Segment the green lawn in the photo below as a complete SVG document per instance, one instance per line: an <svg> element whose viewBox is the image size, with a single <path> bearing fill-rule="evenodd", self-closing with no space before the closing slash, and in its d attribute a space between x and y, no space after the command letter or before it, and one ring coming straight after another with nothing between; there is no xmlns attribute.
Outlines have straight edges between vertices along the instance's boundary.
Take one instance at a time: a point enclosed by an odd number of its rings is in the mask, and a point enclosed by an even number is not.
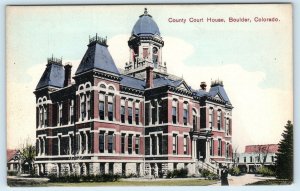
<svg viewBox="0 0 300 191"><path fill-rule="evenodd" d="M28 184L24 184L24 182L21 183L22 185L16 182L11 181L7 181L10 186L30 186L47 187L56 186L60 187L61 186L66 187L70 186L71 187L85 187L106 186L205 186L213 184L217 182L218 181L212 180L192 179L181 179L179 180L173 179L169 180L158 180L156 181L152 180L146 181L148 180L138 181L124 181L122 180L114 182L91 182L71 183L46 183Z"/></svg>
<svg viewBox="0 0 300 191"><path fill-rule="evenodd" d="M294 182L287 180L273 179L275 180L268 180L260 181L249 184L246 185L290 185Z"/></svg>

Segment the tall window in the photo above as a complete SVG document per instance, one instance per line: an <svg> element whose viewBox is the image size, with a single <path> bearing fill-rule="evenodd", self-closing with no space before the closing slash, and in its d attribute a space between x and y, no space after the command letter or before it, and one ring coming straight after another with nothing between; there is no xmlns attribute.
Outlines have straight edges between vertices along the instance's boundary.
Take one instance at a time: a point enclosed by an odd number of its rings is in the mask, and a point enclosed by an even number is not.
<svg viewBox="0 0 300 191"><path fill-rule="evenodd" d="M217 115L217 122L218 130L222 129L221 128L221 112L222 111L218 110Z"/></svg>
<svg viewBox="0 0 300 191"><path fill-rule="evenodd" d="M221 139L218 139L218 156L222 156L222 143Z"/></svg>
<svg viewBox="0 0 300 191"><path fill-rule="evenodd" d="M58 115L59 121L59 125L62 125L63 120L62 117L62 104L63 103L59 104L59 117Z"/></svg>
<svg viewBox="0 0 300 191"><path fill-rule="evenodd" d="M131 124L132 124L132 102L130 101L128 101L128 123Z"/></svg>
<svg viewBox="0 0 300 191"><path fill-rule="evenodd" d="M129 135L128 138L128 154L132 154L132 135Z"/></svg>
<svg viewBox="0 0 300 191"><path fill-rule="evenodd" d="M246 163L246 157L244 157L244 163Z"/></svg>
<svg viewBox="0 0 300 191"><path fill-rule="evenodd" d="M135 139L135 153L138 154L139 154L139 150L140 140L140 138L138 134Z"/></svg>
<svg viewBox="0 0 300 191"><path fill-rule="evenodd" d="M108 99L108 119L109 121L113 121L113 114L114 116L113 109L113 96L109 96Z"/></svg>
<svg viewBox="0 0 300 191"><path fill-rule="evenodd" d="M252 156L250 156L250 161L252 164L253 161Z"/></svg>
<svg viewBox="0 0 300 191"><path fill-rule="evenodd" d="M135 108L135 119L136 125L139 125L139 108Z"/></svg>
<svg viewBox="0 0 300 191"><path fill-rule="evenodd" d="M157 153L157 137L154 135L151 136L152 146L151 144L152 148L152 155L156 155Z"/></svg>
<svg viewBox="0 0 300 191"><path fill-rule="evenodd" d="M152 108L151 106L152 110L151 109L152 116L152 123L153 125L156 124L157 120L157 102L156 101L152 101L151 104Z"/></svg>
<svg viewBox="0 0 300 191"><path fill-rule="evenodd" d="M86 137L84 133L82 132L80 133L81 137L81 153L84 153L86 150L85 151L86 147Z"/></svg>
<svg viewBox="0 0 300 191"><path fill-rule="evenodd" d="M121 108L120 112L121 116L121 123L125 123L125 100L123 99L121 99Z"/></svg>
<svg viewBox="0 0 300 191"><path fill-rule="evenodd" d="M178 101L174 100L172 102L172 120L173 124L176 124L177 122L177 102Z"/></svg>
<svg viewBox="0 0 300 191"><path fill-rule="evenodd" d="M109 134L108 137L108 153L113 153L113 141L114 143L113 138L114 137L113 134Z"/></svg>
<svg viewBox="0 0 300 191"><path fill-rule="evenodd" d="M225 124L226 122L225 126L226 130L226 135L229 135L229 118L226 118Z"/></svg>
<svg viewBox="0 0 300 191"><path fill-rule="evenodd" d="M47 127L48 121L48 117L47 114L48 116L47 111L47 106L45 106L44 111L44 126Z"/></svg>
<svg viewBox="0 0 300 191"><path fill-rule="evenodd" d="M81 108L80 106L81 114L81 120L83 121L85 118L86 113L86 109L85 96L83 95L81 95Z"/></svg>
<svg viewBox="0 0 300 191"><path fill-rule="evenodd" d="M121 153L125 153L125 138L126 134L121 134Z"/></svg>
<svg viewBox="0 0 300 191"><path fill-rule="evenodd" d="M209 128L212 129L213 125L213 112L214 112L213 108L209 108Z"/></svg>
<svg viewBox="0 0 300 191"><path fill-rule="evenodd" d="M42 127L43 125L44 120L43 119L43 109L41 106L39 109L39 126Z"/></svg>
<svg viewBox="0 0 300 191"><path fill-rule="evenodd" d="M61 135L59 135L58 138L58 155L62 154L61 153Z"/></svg>
<svg viewBox="0 0 300 191"><path fill-rule="evenodd" d="M69 137L69 148L70 146L69 150L69 154L73 154L74 153L73 148L74 150L74 135L70 134Z"/></svg>
<svg viewBox="0 0 300 191"><path fill-rule="evenodd" d="M100 120L104 120L105 118L105 95L101 93L99 95L99 118Z"/></svg>
<svg viewBox="0 0 300 191"><path fill-rule="evenodd" d="M184 137L184 154L188 154L188 137L186 134Z"/></svg>
<svg viewBox="0 0 300 191"><path fill-rule="evenodd" d="M91 119L91 108L90 95L87 95L87 118L90 119Z"/></svg>
<svg viewBox="0 0 300 191"><path fill-rule="evenodd" d="M99 151L100 153L104 153L104 132L101 132L99 135Z"/></svg>
<svg viewBox="0 0 300 191"><path fill-rule="evenodd" d="M213 156L214 154L213 150L214 146L214 140L212 139L210 139L210 155Z"/></svg>
<svg viewBox="0 0 300 191"><path fill-rule="evenodd" d="M188 104L186 103L184 103L184 104L183 108L184 106L183 113L183 124L186 125L187 125L188 119Z"/></svg>
<svg viewBox="0 0 300 191"><path fill-rule="evenodd" d="M146 58L148 58L148 48L143 48L143 56L144 60Z"/></svg>
<svg viewBox="0 0 300 191"><path fill-rule="evenodd" d="M177 154L177 142L178 136L175 134L173 134L172 142L173 144L173 154Z"/></svg>
<svg viewBox="0 0 300 191"><path fill-rule="evenodd" d="M197 114L195 109L193 109L193 130L196 131L197 129Z"/></svg>
<svg viewBox="0 0 300 191"><path fill-rule="evenodd" d="M226 158L230 157L229 156L229 143L227 143L226 146ZM252 163L252 158L251 161Z"/></svg>
<svg viewBox="0 0 300 191"><path fill-rule="evenodd" d="M74 100L71 100L70 107L70 123L73 124L74 122Z"/></svg>

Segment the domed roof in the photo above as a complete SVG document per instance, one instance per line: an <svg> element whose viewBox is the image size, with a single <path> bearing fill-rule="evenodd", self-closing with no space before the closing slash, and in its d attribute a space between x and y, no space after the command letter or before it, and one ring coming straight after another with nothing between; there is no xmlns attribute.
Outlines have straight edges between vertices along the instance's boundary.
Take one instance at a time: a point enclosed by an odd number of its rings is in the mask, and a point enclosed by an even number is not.
<svg viewBox="0 0 300 191"><path fill-rule="evenodd" d="M140 17L136 23L135 24L132 31L132 35L142 36L155 35L155 34L160 35L160 32L158 27L156 23L152 18L152 16L148 14L147 9L146 7L144 13L144 14L140 16Z"/></svg>

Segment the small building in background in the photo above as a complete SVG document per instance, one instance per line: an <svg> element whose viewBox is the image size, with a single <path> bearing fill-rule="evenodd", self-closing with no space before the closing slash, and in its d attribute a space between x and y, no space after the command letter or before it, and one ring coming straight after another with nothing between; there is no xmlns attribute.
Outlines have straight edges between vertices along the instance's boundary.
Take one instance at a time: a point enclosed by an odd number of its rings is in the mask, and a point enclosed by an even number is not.
<svg viewBox="0 0 300 191"><path fill-rule="evenodd" d="M20 154L19 150L11 149L7 149L7 171L13 171L17 172L19 169L20 163L19 159L21 158L19 156Z"/></svg>
<svg viewBox="0 0 300 191"><path fill-rule="evenodd" d="M275 158L278 151L279 144L265 144L263 145L249 145L245 146L245 152L243 153L238 153L236 159L235 157L235 162L238 167L244 172L251 173L255 173L258 168L262 166L265 166L271 168L269 169L274 169L276 160Z"/></svg>

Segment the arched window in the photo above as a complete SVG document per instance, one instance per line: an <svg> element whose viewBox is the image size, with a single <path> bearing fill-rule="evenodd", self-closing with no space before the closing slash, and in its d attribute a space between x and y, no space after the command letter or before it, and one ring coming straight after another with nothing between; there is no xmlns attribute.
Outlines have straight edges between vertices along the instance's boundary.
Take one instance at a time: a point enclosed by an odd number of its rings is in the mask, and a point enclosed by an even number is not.
<svg viewBox="0 0 300 191"><path fill-rule="evenodd" d="M88 105L86 105L87 109L87 118L88 120L91 119L91 101L90 100L91 96L89 92L88 92L86 96L87 100L86 104Z"/></svg>
<svg viewBox="0 0 300 191"><path fill-rule="evenodd" d="M115 90L113 86L109 86L109 88L108 89L112 91L116 91Z"/></svg>
<svg viewBox="0 0 300 191"><path fill-rule="evenodd" d="M193 130L196 131L197 131L197 113L195 109L193 109Z"/></svg>
<svg viewBox="0 0 300 191"><path fill-rule="evenodd" d="M100 84L100 88L102 89L106 89L106 86L104 84Z"/></svg>

